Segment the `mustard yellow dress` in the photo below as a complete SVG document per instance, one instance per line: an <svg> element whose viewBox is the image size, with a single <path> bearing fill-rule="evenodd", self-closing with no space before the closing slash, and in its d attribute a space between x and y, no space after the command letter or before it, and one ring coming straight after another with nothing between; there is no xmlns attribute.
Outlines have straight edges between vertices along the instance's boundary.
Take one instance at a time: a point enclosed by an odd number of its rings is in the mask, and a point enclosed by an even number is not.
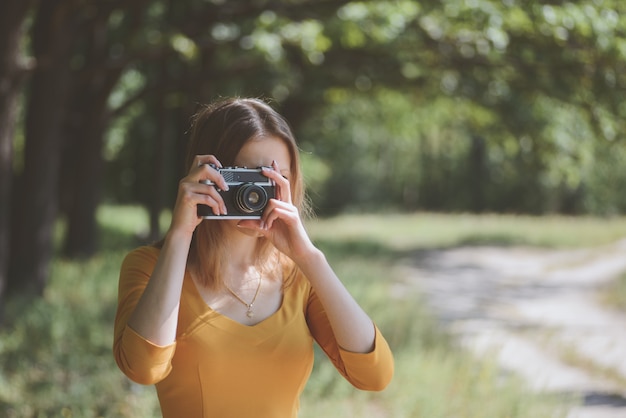
<svg viewBox="0 0 626 418"><path fill-rule="evenodd" d="M243 325L211 309L200 296L191 277L186 273L183 283L176 342L167 346L158 346L143 338L127 326L127 322L149 280L160 250L153 247L141 247L128 254L123 263L120 274L118 308L115 323L113 351L118 366L132 380L141 384L155 384L163 417L271 418L298 417L299 397L311 373L314 358L313 341L317 342L341 374L356 387L365 390L382 390L391 380L393 373L393 356L386 341L377 328L374 351L364 354L354 353L343 350L337 344L323 307L305 277L297 279L285 289L281 306L272 316L253 326Z"/></svg>

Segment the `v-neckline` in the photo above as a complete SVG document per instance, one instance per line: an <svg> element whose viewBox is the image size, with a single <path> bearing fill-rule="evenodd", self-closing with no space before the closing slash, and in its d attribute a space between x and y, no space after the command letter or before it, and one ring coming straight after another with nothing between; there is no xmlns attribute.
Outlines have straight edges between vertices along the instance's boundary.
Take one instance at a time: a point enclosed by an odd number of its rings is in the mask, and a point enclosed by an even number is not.
<svg viewBox="0 0 626 418"><path fill-rule="evenodd" d="M190 291L193 297L202 309L200 316L204 316L208 314L229 324L248 329L262 328L267 322L274 319L283 311L285 298L285 291L281 292L281 300L278 309L270 315L260 321L250 325L240 322L233 318L225 314L220 312L209 305L202 296L198 288L196 283L190 275L185 278L183 286L191 286Z"/></svg>

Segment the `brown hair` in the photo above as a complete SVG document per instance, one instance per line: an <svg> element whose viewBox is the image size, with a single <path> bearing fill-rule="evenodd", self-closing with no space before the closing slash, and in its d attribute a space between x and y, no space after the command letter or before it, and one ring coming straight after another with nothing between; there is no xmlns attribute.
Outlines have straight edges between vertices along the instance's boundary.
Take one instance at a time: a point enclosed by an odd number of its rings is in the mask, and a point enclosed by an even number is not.
<svg viewBox="0 0 626 418"><path fill-rule="evenodd" d="M308 206L305 199L304 183L301 172L298 148L293 134L286 120L266 103L259 99L247 98L227 98L202 107L192 118L191 132L186 161L186 168L190 168L196 155L214 155L225 166L232 166L241 148L250 140L266 137L275 137L281 139L288 148L291 160L290 175L290 183L293 203L303 216L308 215ZM203 220L196 229L191 243L187 266L202 284L213 289L220 289L224 284L219 276L221 261L228 257L223 248L224 235L223 224L218 220ZM264 238L259 238L256 257L259 268L278 268L277 262L283 270L283 275L286 285L296 274L295 264L282 255Z"/></svg>

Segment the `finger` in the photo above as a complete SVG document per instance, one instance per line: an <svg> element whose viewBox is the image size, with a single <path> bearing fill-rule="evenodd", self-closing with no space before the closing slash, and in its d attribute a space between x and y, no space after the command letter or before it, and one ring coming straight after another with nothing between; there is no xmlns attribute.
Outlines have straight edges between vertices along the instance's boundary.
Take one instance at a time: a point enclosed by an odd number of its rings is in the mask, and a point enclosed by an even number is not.
<svg viewBox="0 0 626 418"><path fill-rule="evenodd" d="M198 171L199 181L203 182L205 185L207 181L217 186L220 190L229 190L228 184L221 173L216 169L209 165L205 164L197 168Z"/></svg>
<svg viewBox="0 0 626 418"><path fill-rule="evenodd" d="M202 164L202 165L195 167L191 169L188 175L183 181L196 182L200 182L207 185L215 186L221 190L229 190L228 184L224 178L218 170L207 164Z"/></svg>
<svg viewBox="0 0 626 418"><path fill-rule="evenodd" d="M299 214L296 207L289 203L281 201L275 199L271 199L262 216L261 223L262 228L269 229L273 224L275 220L280 218L283 219L290 224L299 219Z"/></svg>
<svg viewBox="0 0 626 418"><path fill-rule="evenodd" d="M290 225L294 222L296 216L291 210L281 207L277 207L272 210L262 224L263 228L267 230L271 230L276 220L281 220L285 222Z"/></svg>
<svg viewBox="0 0 626 418"><path fill-rule="evenodd" d="M196 155L193 160L192 165L190 168L190 172L193 168L200 166L204 164L214 164L217 168L222 168L222 165L218 159L213 155Z"/></svg>
<svg viewBox="0 0 626 418"><path fill-rule="evenodd" d="M208 185L197 182L184 182L181 186L184 199L191 205L196 206L194 205L203 204L209 206L216 215L222 214L226 215L227 211L222 195L217 191L213 185Z"/></svg>
<svg viewBox="0 0 626 418"><path fill-rule="evenodd" d="M213 155L196 155L188 174L192 176L197 180L208 180L218 185L223 190L228 190L228 186L226 185L225 181L218 171L222 166L221 162Z"/></svg>
<svg viewBox="0 0 626 418"><path fill-rule="evenodd" d="M227 209L222 195L216 190L214 186L200 184L200 186L204 186L199 194L199 199L204 201L203 205L205 204L211 207L215 215L227 215Z"/></svg>
<svg viewBox="0 0 626 418"><path fill-rule="evenodd" d="M281 175L277 164L273 162L272 169L264 167L262 168L263 174L269 178L274 181L276 188L276 199L289 203L291 203L291 198L290 185L289 180Z"/></svg>
<svg viewBox="0 0 626 418"><path fill-rule="evenodd" d="M283 196L285 195L289 195L289 193L284 193L284 184L287 183L287 187L289 182L285 182L284 176L283 178L282 176L283 175L278 176L280 173L280 168L278 162L275 160L273 160L272 163L273 172L277 175L275 180L274 180L277 186L277 199L280 200L284 200ZM281 177L282 179L277 178Z"/></svg>
<svg viewBox="0 0 626 418"><path fill-rule="evenodd" d="M261 220L245 219L240 221L237 224L238 227L248 229L255 230L255 231L263 233L264 231L261 225Z"/></svg>
<svg viewBox="0 0 626 418"><path fill-rule="evenodd" d="M197 205L204 205L208 206L211 210L212 214L216 216L222 216L227 215L227 211L225 206L218 201L207 195L202 195L201 201L204 202Z"/></svg>

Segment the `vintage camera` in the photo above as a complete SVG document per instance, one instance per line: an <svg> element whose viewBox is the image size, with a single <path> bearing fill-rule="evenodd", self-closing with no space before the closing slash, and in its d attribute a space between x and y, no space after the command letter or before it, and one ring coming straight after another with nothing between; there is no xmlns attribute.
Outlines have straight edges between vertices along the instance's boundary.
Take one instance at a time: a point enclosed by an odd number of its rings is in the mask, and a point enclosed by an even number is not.
<svg viewBox="0 0 626 418"><path fill-rule="evenodd" d="M227 211L227 215L215 215L210 207L206 205L198 205L198 216L207 219L260 219L263 212L269 200L275 197L275 187L274 182L264 175L261 168L231 167L219 168L213 165L210 165L214 168L223 176L229 188L228 191L217 189L224 201ZM215 185L210 181L205 179L204 184Z"/></svg>

